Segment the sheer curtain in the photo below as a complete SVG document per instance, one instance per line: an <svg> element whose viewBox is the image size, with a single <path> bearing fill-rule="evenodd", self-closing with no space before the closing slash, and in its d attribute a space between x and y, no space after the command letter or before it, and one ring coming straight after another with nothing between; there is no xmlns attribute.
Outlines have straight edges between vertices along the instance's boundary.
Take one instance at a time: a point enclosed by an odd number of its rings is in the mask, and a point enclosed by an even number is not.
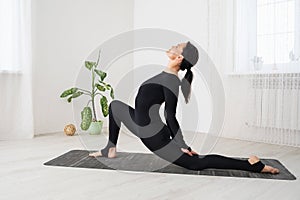
<svg viewBox="0 0 300 200"><path fill-rule="evenodd" d="M236 72L246 72L244 77L248 79L248 96L246 104L246 113L250 113L245 119L248 131L253 133L252 139L270 143L294 146L300 146L300 46L300 0L256 0L254 6L252 5L256 17L255 21L251 21L256 27L255 33L251 32L251 38L248 31L243 38L236 39L244 41L244 50L237 45L237 51L246 56L242 60L248 65L243 65L242 62L236 62ZM237 32L242 35L245 30L239 30L240 27L237 22ZM242 1L237 0L237 9L243 6ZM241 18L237 19L241 24ZM250 48L251 54L248 53Z"/></svg>
<svg viewBox="0 0 300 200"><path fill-rule="evenodd" d="M0 29L1 27L0 41L6 41L1 44L0 49L0 108L1 112L0 121L0 140L15 139L32 138L34 134L33 127L32 91L31 53L31 0L0 0Z"/></svg>
<svg viewBox="0 0 300 200"><path fill-rule="evenodd" d="M235 65L235 72L248 72L251 68L251 59L256 53L256 1L254 0L247 1L241 0L236 0L234 4L235 16L235 54L234 59Z"/></svg>

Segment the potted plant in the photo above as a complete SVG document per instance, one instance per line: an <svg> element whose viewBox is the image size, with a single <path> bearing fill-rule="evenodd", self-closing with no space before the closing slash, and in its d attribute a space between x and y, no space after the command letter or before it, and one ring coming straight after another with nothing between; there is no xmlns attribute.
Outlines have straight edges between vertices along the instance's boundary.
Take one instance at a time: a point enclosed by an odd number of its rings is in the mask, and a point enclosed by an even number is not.
<svg viewBox="0 0 300 200"><path fill-rule="evenodd" d="M67 98L67 103L71 103L72 99L77 98L82 95L86 95L90 97L90 99L86 105L81 112L81 124L80 126L82 130L87 130L91 134L100 134L103 126L103 121L97 119L95 107L96 98L97 94L101 96L100 100L100 104L102 109L102 113L105 118L108 114L108 102L107 98L104 93L107 91L110 91L110 97L114 100L114 91L111 85L103 81L108 74L103 71L97 69L98 63L99 65L100 53L102 51L99 51L97 62L85 61L85 67L91 71L92 86L90 91L76 87L71 88L64 91L60 96L60 98ZM96 78L99 78L96 83ZM92 103L91 107L88 105Z"/></svg>

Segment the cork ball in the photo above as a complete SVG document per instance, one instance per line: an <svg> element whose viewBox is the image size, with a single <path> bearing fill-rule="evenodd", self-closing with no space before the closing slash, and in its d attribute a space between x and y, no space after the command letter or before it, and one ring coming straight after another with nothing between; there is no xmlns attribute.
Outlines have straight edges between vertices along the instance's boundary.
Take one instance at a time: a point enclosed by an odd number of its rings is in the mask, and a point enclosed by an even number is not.
<svg viewBox="0 0 300 200"><path fill-rule="evenodd" d="M66 125L64 129L64 133L68 136L73 136L74 135L76 131L76 127L72 124L67 124L69 125Z"/></svg>

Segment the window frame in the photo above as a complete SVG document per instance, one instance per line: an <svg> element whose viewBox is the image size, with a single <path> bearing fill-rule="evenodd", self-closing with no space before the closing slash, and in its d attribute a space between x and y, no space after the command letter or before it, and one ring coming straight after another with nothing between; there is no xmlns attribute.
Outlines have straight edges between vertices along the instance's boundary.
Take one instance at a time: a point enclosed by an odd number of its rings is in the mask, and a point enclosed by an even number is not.
<svg viewBox="0 0 300 200"><path fill-rule="evenodd" d="M233 6L234 12L234 41L233 43L234 49L233 53L234 61L233 73L250 73L259 71L264 73L283 72L300 72L300 59L294 63L290 62L286 63L260 64L256 65L250 60L257 58L257 40L258 36L257 31L257 0L253 1L247 1L235 0ZM295 0L295 15L294 46L294 53L296 57L300 56L300 1ZM254 69L255 65L262 69L256 70ZM247 23L246 27L243 23ZM243 48L243 52L239 51Z"/></svg>

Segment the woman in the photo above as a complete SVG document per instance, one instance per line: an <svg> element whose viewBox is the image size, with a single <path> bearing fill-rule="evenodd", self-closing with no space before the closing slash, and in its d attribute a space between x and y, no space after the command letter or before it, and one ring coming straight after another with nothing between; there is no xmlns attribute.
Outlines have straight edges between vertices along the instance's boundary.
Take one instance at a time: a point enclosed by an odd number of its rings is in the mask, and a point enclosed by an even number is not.
<svg viewBox="0 0 300 200"><path fill-rule="evenodd" d="M121 122L133 133L140 138L144 145L155 154L168 161L188 169L195 170L200 170L208 168L244 170L254 172L266 172L274 174L279 173L278 169L264 164L255 156L250 156L248 160L243 160L227 157L221 155L213 154L206 155L201 157L186 144L183 138L182 133L176 118L176 110L180 85L186 103L188 103L191 92L191 85L193 78L193 74L191 69L196 63L199 57L197 48L189 42L179 44L166 51L169 61L168 66L160 73L143 82L138 91L135 101L135 109L128 105L118 100L113 100L109 106L109 141L105 148L98 152L88 154L95 157L102 156L112 158L116 157L116 146L120 130ZM166 124L162 122L159 113L160 105L165 101L165 112ZM182 80L178 79L178 70L186 70L186 74Z"/></svg>

